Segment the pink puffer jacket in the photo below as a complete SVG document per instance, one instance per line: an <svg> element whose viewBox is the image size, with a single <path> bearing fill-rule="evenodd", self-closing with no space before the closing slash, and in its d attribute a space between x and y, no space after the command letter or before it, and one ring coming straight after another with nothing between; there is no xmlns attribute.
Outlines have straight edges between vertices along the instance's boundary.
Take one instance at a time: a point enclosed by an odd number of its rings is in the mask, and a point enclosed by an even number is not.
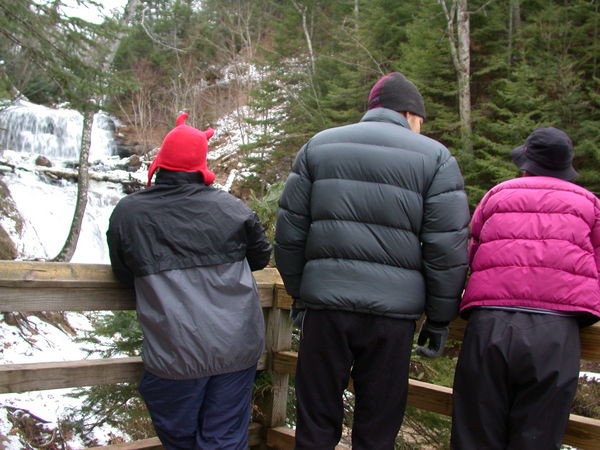
<svg viewBox="0 0 600 450"><path fill-rule="evenodd" d="M496 306L519 306L566 311L576 311L587 312L600 317L600 201L589 191L575 184L552 177L528 176L507 181L492 188L484 197L476 209L471 222L471 239L469 251L471 274L460 307L461 312L470 307L481 305Z"/></svg>

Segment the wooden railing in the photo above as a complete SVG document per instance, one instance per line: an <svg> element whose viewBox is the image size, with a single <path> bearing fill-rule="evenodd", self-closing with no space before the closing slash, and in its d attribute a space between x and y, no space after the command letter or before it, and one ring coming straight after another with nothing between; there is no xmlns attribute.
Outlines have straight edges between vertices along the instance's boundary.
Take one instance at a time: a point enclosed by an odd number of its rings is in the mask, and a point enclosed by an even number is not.
<svg viewBox="0 0 600 450"><path fill-rule="evenodd" d="M115 279L109 265L33 262L0 261L0 312L126 310L136 308L133 291L124 287ZM294 431L285 425L288 391L288 379L295 371L297 355L291 351L291 331L288 315L291 302L275 269L266 269L255 274L266 322L266 351L259 363L259 369L271 371L272 389L260 397L260 419L250 425L250 446L292 449L294 444ZM137 357L45 363L11 364L0 365L0 393L15 393L40 390L131 382L138 382L143 370L141 359ZM414 407L450 416L452 405L452 389L410 379L408 404ZM564 443L583 449L600 449L600 421L571 414ZM600 362L600 325L594 325L581 331L582 358ZM111 447L117 449L162 449L157 437ZM451 337L461 340L465 322L458 320L452 323Z"/></svg>

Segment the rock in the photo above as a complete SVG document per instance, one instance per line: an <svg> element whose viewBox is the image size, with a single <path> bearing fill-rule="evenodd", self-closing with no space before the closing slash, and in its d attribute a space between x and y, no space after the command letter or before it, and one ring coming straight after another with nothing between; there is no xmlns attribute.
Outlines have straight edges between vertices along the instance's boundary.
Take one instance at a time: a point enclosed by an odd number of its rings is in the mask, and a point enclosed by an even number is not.
<svg viewBox="0 0 600 450"><path fill-rule="evenodd" d="M51 161L47 158L44 156L40 155L36 158L35 163L36 165L41 166L48 167L52 167L53 165Z"/></svg>
<svg viewBox="0 0 600 450"><path fill-rule="evenodd" d="M136 172L142 165L142 160L140 156L133 154L135 155L133 155L129 157L126 165L125 170L129 172Z"/></svg>

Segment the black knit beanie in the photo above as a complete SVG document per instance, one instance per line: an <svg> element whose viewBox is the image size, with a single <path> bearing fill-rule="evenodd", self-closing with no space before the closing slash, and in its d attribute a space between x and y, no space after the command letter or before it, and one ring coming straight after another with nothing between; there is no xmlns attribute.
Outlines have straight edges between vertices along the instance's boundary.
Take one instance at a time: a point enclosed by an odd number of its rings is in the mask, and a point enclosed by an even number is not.
<svg viewBox="0 0 600 450"><path fill-rule="evenodd" d="M371 89L368 100L368 109L382 107L394 110L398 112L410 112L424 118L426 117L425 107L423 99L415 85L402 74L398 72L392 72L379 79Z"/></svg>

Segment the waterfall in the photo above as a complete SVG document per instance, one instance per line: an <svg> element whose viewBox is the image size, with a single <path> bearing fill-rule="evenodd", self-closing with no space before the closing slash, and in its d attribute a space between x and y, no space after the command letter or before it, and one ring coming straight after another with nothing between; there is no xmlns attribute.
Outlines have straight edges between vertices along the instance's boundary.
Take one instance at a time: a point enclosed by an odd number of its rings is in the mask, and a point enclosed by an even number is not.
<svg viewBox="0 0 600 450"><path fill-rule="evenodd" d="M50 182L44 177L30 171L18 170L13 173L3 174L2 179L8 187L12 198L17 207L22 220L19 228L8 218L1 218L0 223L13 239L21 258L26 259L38 258L51 259L59 253L66 239L74 212L77 193L77 184L63 180ZM71 262L82 263L110 263L105 235L112 210L120 198L124 196L121 186L113 183L98 182L91 180L88 192L88 201L77 247Z"/></svg>
<svg viewBox="0 0 600 450"><path fill-rule="evenodd" d="M0 112L0 148L41 155L50 159L75 160L79 159L83 121L83 115L77 111L69 109L56 109L34 104L23 100L18 100ZM114 121L104 112L100 111L94 115L90 153L90 161L101 160L116 153L116 145L114 139Z"/></svg>
<svg viewBox="0 0 600 450"><path fill-rule="evenodd" d="M0 153L2 159L18 169L1 173L0 178L6 185L20 217L17 224L14 217L1 217L0 223L16 245L20 258L27 259L37 258L50 259L57 255L66 240L74 212L77 193L77 183L50 177L39 171L34 163L39 154L51 161L54 168L71 167L79 158L83 121L83 115L76 110L46 107L18 99L0 112ZM77 247L71 262L92 263L109 263L105 234L113 207L124 194L119 184L91 181L88 190L88 201ZM89 161L91 171L100 168L103 172L113 170L119 161L114 138L115 123L109 115L103 112L94 114Z"/></svg>

